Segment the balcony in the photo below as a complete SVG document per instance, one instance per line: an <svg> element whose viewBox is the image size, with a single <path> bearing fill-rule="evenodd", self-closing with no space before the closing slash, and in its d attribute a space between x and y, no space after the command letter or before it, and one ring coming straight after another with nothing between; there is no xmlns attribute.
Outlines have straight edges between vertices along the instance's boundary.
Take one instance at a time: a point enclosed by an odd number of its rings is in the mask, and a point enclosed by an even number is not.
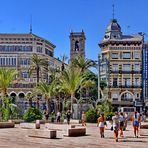
<svg viewBox="0 0 148 148"><path fill-rule="evenodd" d="M141 74L142 72L143 71L130 70L110 70L110 73L114 73L127 74Z"/></svg>
<svg viewBox="0 0 148 148"><path fill-rule="evenodd" d="M129 101L124 100L122 101L123 100L120 101L116 100L112 100L112 104L115 105L126 105L124 106L129 105L131 105L129 106L133 105L134 102L132 101L127 100Z"/></svg>
<svg viewBox="0 0 148 148"><path fill-rule="evenodd" d="M133 102L133 98L121 98L121 101L126 101Z"/></svg>
<svg viewBox="0 0 148 148"><path fill-rule="evenodd" d="M34 83L30 84L32 83L28 84L10 84L9 88L33 88L37 85Z"/></svg>
<svg viewBox="0 0 148 148"><path fill-rule="evenodd" d="M109 88L142 88L142 86L140 85L133 85L135 86L131 85L116 85L118 86L114 85L110 85Z"/></svg>
<svg viewBox="0 0 148 148"><path fill-rule="evenodd" d="M118 70L112 70L109 72L114 73L120 73L120 71Z"/></svg>

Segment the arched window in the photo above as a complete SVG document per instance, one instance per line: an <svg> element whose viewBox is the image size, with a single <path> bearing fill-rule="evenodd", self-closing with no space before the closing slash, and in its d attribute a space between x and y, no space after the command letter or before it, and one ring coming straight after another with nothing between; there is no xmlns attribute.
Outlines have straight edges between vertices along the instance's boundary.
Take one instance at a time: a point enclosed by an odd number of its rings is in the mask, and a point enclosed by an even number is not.
<svg viewBox="0 0 148 148"><path fill-rule="evenodd" d="M75 51L79 51L79 41L76 41L75 44Z"/></svg>

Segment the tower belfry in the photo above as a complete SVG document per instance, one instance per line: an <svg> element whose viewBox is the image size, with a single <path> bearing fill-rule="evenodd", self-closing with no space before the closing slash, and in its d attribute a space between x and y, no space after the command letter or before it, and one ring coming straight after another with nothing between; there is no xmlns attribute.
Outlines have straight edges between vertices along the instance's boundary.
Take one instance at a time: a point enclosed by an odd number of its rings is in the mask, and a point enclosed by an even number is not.
<svg viewBox="0 0 148 148"><path fill-rule="evenodd" d="M79 55L81 55L85 57L85 38L86 40L85 35L83 29L82 32L71 32L69 38L70 36L70 60L74 59L75 58Z"/></svg>

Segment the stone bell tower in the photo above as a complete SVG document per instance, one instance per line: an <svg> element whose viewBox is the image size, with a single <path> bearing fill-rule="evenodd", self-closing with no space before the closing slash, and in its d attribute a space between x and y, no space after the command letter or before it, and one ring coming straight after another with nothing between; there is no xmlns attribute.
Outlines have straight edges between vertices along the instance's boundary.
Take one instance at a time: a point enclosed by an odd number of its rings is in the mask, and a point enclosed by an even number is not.
<svg viewBox="0 0 148 148"><path fill-rule="evenodd" d="M85 38L86 40L85 35L82 29L82 32L71 32L69 38L70 36L70 60L74 59L75 58L79 55L83 55L85 58Z"/></svg>

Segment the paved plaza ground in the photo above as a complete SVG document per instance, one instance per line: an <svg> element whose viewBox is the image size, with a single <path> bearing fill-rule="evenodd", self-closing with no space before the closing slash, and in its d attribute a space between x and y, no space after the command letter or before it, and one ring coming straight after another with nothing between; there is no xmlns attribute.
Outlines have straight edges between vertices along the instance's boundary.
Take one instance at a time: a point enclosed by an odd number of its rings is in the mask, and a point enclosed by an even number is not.
<svg viewBox="0 0 148 148"><path fill-rule="evenodd" d="M76 137L69 137L63 136L64 131L68 128L68 125L64 124L60 124L59 127L60 128L64 130L62 131L59 130L57 135L57 139L50 139L40 138L28 137L28 134L31 129L23 129L19 127L19 125L18 124L15 128L5 129L0 129L0 148L116 148L147 148L148 146L148 129L142 130L141 131L141 136L138 138L134 138L133 132L133 128L129 122L127 130L124 133L124 138L119 138L119 142L115 142L114 138L113 137L113 131L110 130L110 125L106 128L105 133L105 138L100 138L98 130L98 127L94 124L87 124L86 129L87 127L87 134L86 136ZM51 124L52 128L57 128L58 124ZM43 124L41 128L45 128ZM77 126L81 126L79 123Z"/></svg>

